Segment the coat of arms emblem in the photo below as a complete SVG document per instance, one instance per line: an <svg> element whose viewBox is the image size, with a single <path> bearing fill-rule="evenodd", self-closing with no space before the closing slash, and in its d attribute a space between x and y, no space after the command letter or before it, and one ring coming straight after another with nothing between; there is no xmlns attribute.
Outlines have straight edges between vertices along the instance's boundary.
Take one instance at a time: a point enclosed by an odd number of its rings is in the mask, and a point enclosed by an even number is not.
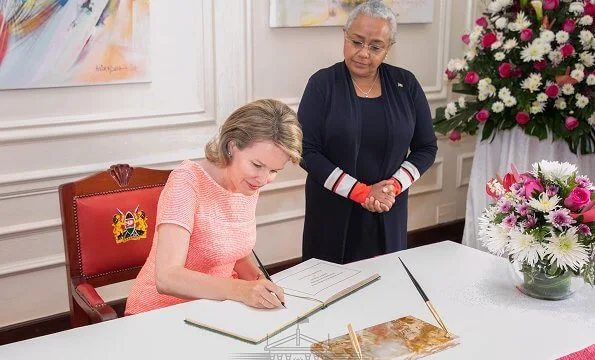
<svg viewBox="0 0 595 360"><path fill-rule="evenodd" d="M143 210L139 210L137 206L134 212L129 211L123 212L119 209L116 210L120 213L113 216L113 223L112 223L114 239L117 243L124 243L133 240L139 240L147 237L147 227L148 227L146 214Z"/></svg>

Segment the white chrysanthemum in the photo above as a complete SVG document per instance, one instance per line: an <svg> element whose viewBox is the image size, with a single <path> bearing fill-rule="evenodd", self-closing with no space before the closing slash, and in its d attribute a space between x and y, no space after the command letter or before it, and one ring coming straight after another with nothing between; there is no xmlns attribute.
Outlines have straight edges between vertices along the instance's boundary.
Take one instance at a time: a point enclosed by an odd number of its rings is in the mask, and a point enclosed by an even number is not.
<svg viewBox="0 0 595 360"><path fill-rule="evenodd" d="M589 124L593 127L595 127L595 112L594 114L593 112L587 120Z"/></svg>
<svg viewBox="0 0 595 360"><path fill-rule="evenodd" d="M513 2L513 0L494 0L496 1L501 5L503 9L504 9L511 6Z"/></svg>
<svg viewBox="0 0 595 360"><path fill-rule="evenodd" d="M509 31L514 32L516 32L520 31L518 24L517 24L513 22L509 23L507 27Z"/></svg>
<svg viewBox="0 0 595 360"><path fill-rule="evenodd" d="M569 39L569 35L568 32L561 30L556 33L555 38L557 43L562 44L566 43Z"/></svg>
<svg viewBox="0 0 595 360"><path fill-rule="evenodd" d="M508 251L510 255L512 255L515 260L528 263L532 266L536 264L543 255L544 247L529 234L525 234L516 229L514 229L509 233L510 239L508 246Z"/></svg>
<svg viewBox="0 0 595 360"><path fill-rule="evenodd" d="M525 62L534 62L543 60L543 57L545 53L541 43L537 43L533 42L522 49L521 54L521 59Z"/></svg>
<svg viewBox="0 0 595 360"><path fill-rule="evenodd" d="M501 4L497 1L493 1L488 4L487 9L489 13L494 14L499 12L503 9L502 8Z"/></svg>
<svg viewBox="0 0 595 360"><path fill-rule="evenodd" d="M517 40L513 38L505 41L503 47L504 50L509 51L515 48L518 44Z"/></svg>
<svg viewBox="0 0 595 360"><path fill-rule="evenodd" d="M506 194L506 190L500 182L494 179L488 181L486 185L490 190L490 191L499 197L503 196Z"/></svg>
<svg viewBox="0 0 595 360"><path fill-rule="evenodd" d="M584 78L584 72L580 70L576 69L571 71L570 76L579 82L581 82Z"/></svg>
<svg viewBox="0 0 595 360"><path fill-rule="evenodd" d="M449 102L451 103L448 103L445 109L445 113L448 113L449 115L453 116L456 114L457 110L457 108L454 102Z"/></svg>
<svg viewBox="0 0 595 360"><path fill-rule="evenodd" d="M502 99L505 106L508 107L512 107L516 105L517 103L517 99L511 96L505 97L507 98Z"/></svg>
<svg viewBox="0 0 595 360"><path fill-rule="evenodd" d="M558 204L561 200L556 194L552 197L548 197L546 193L542 192L537 199L533 198L529 199L528 204L533 209L546 213L551 211L557 208Z"/></svg>
<svg viewBox="0 0 595 360"><path fill-rule="evenodd" d="M540 102L546 102L548 100L548 96L544 93L542 92L537 95L536 100Z"/></svg>
<svg viewBox="0 0 595 360"><path fill-rule="evenodd" d="M595 63L595 55L594 57L593 53L587 52L581 52L579 55L579 62L580 60L582 64L588 67L592 67Z"/></svg>
<svg viewBox="0 0 595 360"><path fill-rule="evenodd" d="M571 163L565 162L550 161L546 160L542 160L532 164L532 172L531 172L534 176L538 176L538 170L541 170L541 173L544 178L549 181L554 181L558 180L562 182L566 182L569 178L577 172L577 167Z"/></svg>
<svg viewBox="0 0 595 360"><path fill-rule="evenodd" d="M478 43L484 31L484 28L478 25L476 25L470 33L469 36L469 42L470 40L469 46L471 47L475 47Z"/></svg>
<svg viewBox="0 0 595 360"><path fill-rule="evenodd" d="M583 71L585 70L585 66L583 64L579 63L575 63L574 66L575 69Z"/></svg>
<svg viewBox="0 0 595 360"><path fill-rule="evenodd" d="M495 21L495 25L497 29L504 29L506 28L508 24L508 20L504 17L500 17Z"/></svg>
<svg viewBox="0 0 595 360"><path fill-rule="evenodd" d="M542 113L545 109L546 104L545 102L535 101L531 104L530 110L529 110L531 114L535 114Z"/></svg>
<svg viewBox="0 0 595 360"><path fill-rule="evenodd" d="M566 100L562 98L557 98L554 104L554 107L560 110L562 110L566 109L567 105Z"/></svg>
<svg viewBox="0 0 595 360"><path fill-rule="evenodd" d="M487 89L492 83L492 82L491 78L484 78L479 80L477 86L478 86L478 90L482 91L487 90Z"/></svg>
<svg viewBox="0 0 595 360"><path fill-rule="evenodd" d="M576 101L576 106L581 109L585 107L589 104L589 98L581 94L577 94L575 95Z"/></svg>
<svg viewBox="0 0 595 360"><path fill-rule="evenodd" d="M462 109L466 108L466 101L464 96L460 96L457 101L458 103L459 108Z"/></svg>
<svg viewBox="0 0 595 360"><path fill-rule="evenodd" d="M542 30L540 37L541 39L547 42L550 42L554 40L555 39L555 35L552 31L548 30Z"/></svg>
<svg viewBox="0 0 595 360"><path fill-rule="evenodd" d="M552 65L556 66L564 60L564 57L560 50L554 50L556 51L551 51L548 55L549 60L552 62Z"/></svg>
<svg viewBox="0 0 595 360"><path fill-rule="evenodd" d="M558 268L563 268L567 269L578 270L589 261L589 256L587 251L578 241L578 236L576 233L576 228L573 227L563 233L559 234L551 233L552 236L549 242L545 246L546 255L551 257L551 261L556 263Z"/></svg>
<svg viewBox="0 0 595 360"><path fill-rule="evenodd" d="M502 87L498 92L498 97L503 100L504 99L511 96L511 91L506 87Z"/></svg>
<svg viewBox="0 0 595 360"><path fill-rule="evenodd" d="M505 59L505 53L501 52L496 52L494 55L494 59L497 61L501 61Z"/></svg>
<svg viewBox="0 0 595 360"><path fill-rule="evenodd" d="M464 57L465 59L470 61L474 59L477 55L477 51L474 49L469 49L464 55Z"/></svg>
<svg viewBox="0 0 595 360"><path fill-rule="evenodd" d="M592 40L593 40L593 33L587 30L582 30L579 35L579 38L581 43L584 48L589 48Z"/></svg>
<svg viewBox="0 0 595 360"><path fill-rule="evenodd" d="M587 85L591 85L589 86L595 85L595 74L591 73L591 75L590 73L586 80Z"/></svg>
<svg viewBox="0 0 595 360"><path fill-rule="evenodd" d="M515 21L515 23L517 26L517 30L514 31L520 31L525 29L531 26L531 23L526 16L523 11L520 11L517 15L517 17Z"/></svg>
<svg viewBox="0 0 595 360"><path fill-rule="evenodd" d="M507 251L508 237L508 230L501 226L492 224L489 216L484 212L479 218L479 229L478 233L480 240L487 249L492 253L498 256L502 255Z"/></svg>
<svg viewBox="0 0 595 360"><path fill-rule="evenodd" d="M447 65L447 69L450 71L457 72L467 69L467 64L463 59L455 58L449 61Z"/></svg>
<svg viewBox="0 0 595 360"><path fill-rule="evenodd" d="M561 89L562 93L565 95L571 95L573 94L575 90L574 91L574 86L570 84L564 84Z"/></svg>
<svg viewBox="0 0 595 360"><path fill-rule="evenodd" d="M504 109L504 105L502 102L498 101L497 101L493 103L491 108L494 113L499 113L503 111Z"/></svg>
<svg viewBox="0 0 595 360"><path fill-rule="evenodd" d="M568 10L576 15L581 14L584 12L584 7L582 3L583 2L578 2L574 1L576 2L571 3Z"/></svg>
<svg viewBox="0 0 595 360"><path fill-rule="evenodd" d="M585 15L579 20L579 24L583 26L589 26L593 24L593 18L589 15Z"/></svg>
<svg viewBox="0 0 595 360"><path fill-rule="evenodd" d="M536 73L531 73L521 84L521 88L528 90L531 92L535 92L535 91L539 90L540 87L542 83L542 78L540 74Z"/></svg>

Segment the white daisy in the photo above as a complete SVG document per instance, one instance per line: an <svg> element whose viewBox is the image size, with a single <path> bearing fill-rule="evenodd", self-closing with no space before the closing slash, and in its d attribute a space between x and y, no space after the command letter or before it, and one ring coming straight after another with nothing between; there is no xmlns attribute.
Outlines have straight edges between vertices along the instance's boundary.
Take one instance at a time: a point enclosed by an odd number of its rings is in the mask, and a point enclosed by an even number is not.
<svg viewBox="0 0 595 360"><path fill-rule="evenodd" d="M572 175L576 174L577 170L576 166L567 162L560 162L554 161L542 160L532 164L532 174L537 177L538 170L540 170L542 175L546 180L553 181L558 180L562 182L566 182Z"/></svg>
<svg viewBox="0 0 595 360"><path fill-rule="evenodd" d="M581 82L584 78L584 73L582 70L574 69L576 70L572 70L572 73L571 71L570 76L579 82Z"/></svg>
<svg viewBox="0 0 595 360"><path fill-rule="evenodd" d="M576 228L574 227L558 235L554 233L551 234L552 236L549 242L545 246L545 251L547 255L551 257L552 262L556 263L558 268L578 271L583 265L589 261L589 256L586 249L582 245L578 243L578 236L576 233Z"/></svg>
<svg viewBox="0 0 595 360"><path fill-rule="evenodd" d="M508 237L508 230L498 225L492 224L488 217L484 213L479 218L479 227L478 236L485 247L492 253L498 256L503 255L507 251Z"/></svg>
<svg viewBox="0 0 595 360"><path fill-rule="evenodd" d="M552 31L548 30L542 30L540 37L541 39L547 42L550 42L554 40L555 39L555 35Z"/></svg>
<svg viewBox="0 0 595 360"><path fill-rule="evenodd" d="M554 104L555 109L556 108L562 110L566 109L567 105L565 99L561 98L557 98Z"/></svg>
<svg viewBox="0 0 595 360"><path fill-rule="evenodd" d="M564 57L561 52L562 51L556 50L555 51L551 51L548 55L549 60L552 62L552 65L557 66L558 64L564 60Z"/></svg>
<svg viewBox="0 0 595 360"><path fill-rule="evenodd" d="M513 38L514 39L510 39L504 42L503 49L507 51L514 49L518 44L517 40Z"/></svg>
<svg viewBox="0 0 595 360"><path fill-rule="evenodd" d="M536 210L547 213L555 209L558 205L558 203L562 200L556 195L550 198L545 192L541 192L538 199L533 198L529 199L528 204L531 207Z"/></svg>
<svg viewBox="0 0 595 360"><path fill-rule="evenodd" d="M546 104L545 102L535 101L531 103L530 112L532 114L537 114L543 112L545 109Z"/></svg>
<svg viewBox="0 0 595 360"><path fill-rule="evenodd" d="M500 29L504 29L506 28L508 24L508 20L504 17L499 17L495 22L495 24L496 28Z"/></svg>
<svg viewBox="0 0 595 360"><path fill-rule="evenodd" d="M589 15L585 15L579 20L579 24L583 26L588 26L593 24L593 18Z"/></svg>
<svg viewBox="0 0 595 360"><path fill-rule="evenodd" d="M593 53L587 52L581 52L579 55L579 59L581 62L583 64L588 67L592 67L595 63L595 55L594 57Z"/></svg>
<svg viewBox="0 0 595 360"><path fill-rule="evenodd" d="M504 109L504 105L502 102L498 101L497 101L493 103L491 108L494 113L499 113L503 111Z"/></svg>
<svg viewBox="0 0 595 360"><path fill-rule="evenodd" d="M510 91L507 87L502 87L498 92L498 97L503 100L504 99L511 96L511 92Z"/></svg>
<svg viewBox="0 0 595 360"><path fill-rule="evenodd" d="M521 88L528 90L531 92L534 92L538 90L542 83L541 82L542 78L540 74L536 73L531 73L521 84Z"/></svg>
<svg viewBox="0 0 595 360"><path fill-rule="evenodd" d="M517 15L517 17L515 21L516 26L517 24L517 29L519 29L515 31L520 31L525 29L531 26L531 23L527 18L523 11L520 11Z"/></svg>
<svg viewBox="0 0 595 360"><path fill-rule="evenodd" d="M589 48L592 40L593 40L593 33L587 30L582 30L579 35L579 38L581 43L584 48Z"/></svg>
<svg viewBox="0 0 595 360"><path fill-rule="evenodd" d="M462 70L466 70L467 68L467 64L463 59L455 58L449 61L447 65L447 68L449 71L458 72Z"/></svg>
<svg viewBox="0 0 595 360"><path fill-rule="evenodd" d="M562 44L566 43L569 39L569 35L568 32L561 30L556 33L555 38L557 43Z"/></svg>
<svg viewBox="0 0 595 360"><path fill-rule="evenodd" d="M494 54L494 58L496 61L500 61L504 60L505 56L505 53L501 52L497 52Z"/></svg>
<svg viewBox="0 0 595 360"><path fill-rule="evenodd" d="M542 102L546 102L548 100L548 96L544 93L539 93L536 98L537 101Z"/></svg>
<svg viewBox="0 0 595 360"><path fill-rule="evenodd" d="M584 7L582 3L583 2L578 2L574 1L576 2L571 3L569 7L569 11L575 14L582 14L584 11Z"/></svg>
<svg viewBox="0 0 595 360"><path fill-rule="evenodd" d="M534 62L543 60L543 57L545 53L541 43L537 43L533 42L522 49L521 54L521 59L525 62Z"/></svg>
<svg viewBox="0 0 595 360"><path fill-rule="evenodd" d="M511 107L516 105L517 103L517 102L516 98L512 97L513 96L509 96L505 98L504 97L503 102L506 107Z"/></svg>
<svg viewBox="0 0 595 360"><path fill-rule="evenodd" d="M533 236L524 233L514 228L509 234L510 240L508 247L509 254L517 261L526 262L532 266L536 264L543 255L544 251L542 244L535 240Z"/></svg>
<svg viewBox="0 0 595 360"><path fill-rule="evenodd" d="M585 107L589 104L589 98L581 94L577 94L575 95L576 101L576 106L581 109Z"/></svg>
<svg viewBox="0 0 595 360"><path fill-rule="evenodd" d="M585 67L583 64L579 63L575 63L574 66L575 69L579 70L584 71Z"/></svg>
<svg viewBox="0 0 595 360"><path fill-rule="evenodd" d="M565 95L572 95L574 92L574 86L570 84L564 84L561 89L562 93Z"/></svg>
<svg viewBox="0 0 595 360"><path fill-rule="evenodd" d="M586 81L587 85L591 85L589 86L595 85L595 75L593 74L589 74L589 76L588 76Z"/></svg>

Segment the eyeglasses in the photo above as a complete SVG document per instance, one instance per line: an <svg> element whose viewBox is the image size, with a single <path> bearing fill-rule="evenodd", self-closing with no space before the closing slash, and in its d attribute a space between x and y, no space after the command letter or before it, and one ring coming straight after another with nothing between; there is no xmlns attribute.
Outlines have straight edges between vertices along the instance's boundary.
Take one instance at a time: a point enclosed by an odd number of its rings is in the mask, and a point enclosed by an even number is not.
<svg viewBox="0 0 595 360"><path fill-rule="evenodd" d="M386 48L375 44L370 43L366 44L366 43L356 39L352 38L346 33L345 34L345 39L348 40L351 45L359 51L367 47L367 48L369 52L370 53L374 55L378 55L382 53L382 52L386 50Z"/></svg>

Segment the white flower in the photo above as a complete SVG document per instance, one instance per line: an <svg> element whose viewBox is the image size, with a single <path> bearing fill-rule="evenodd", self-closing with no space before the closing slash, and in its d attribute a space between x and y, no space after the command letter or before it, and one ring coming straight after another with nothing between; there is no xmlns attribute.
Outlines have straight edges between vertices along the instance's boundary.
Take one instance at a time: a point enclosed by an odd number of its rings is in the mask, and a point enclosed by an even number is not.
<svg viewBox="0 0 595 360"><path fill-rule="evenodd" d="M561 52L562 51L556 50L555 51L551 51L548 55L548 57L552 63L552 65L556 66L561 62L562 62L564 58Z"/></svg>
<svg viewBox="0 0 595 360"><path fill-rule="evenodd" d="M496 28L500 29L504 29L507 27L508 21L505 17L499 17L495 22L495 24Z"/></svg>
<svg viewBox="0 0 595 360"><path fill-rule="evenodd" d="M467 51L464 56L466 60L473 60L477 55L477 51L475 49L471 49Z"/></svg>
<svg viewBox="0 0 595 360"><path fill-rule="evenodd" d="M551 256L551 260L556 263L558 268L563 268L577 271L590 259L586 249L582 245L578 243L578 236L576 233L576 228L573 227L565 232L558 235L554 233L551 234L552 236L549 242L545 246L545 250L547 255Z"/></svg>
<svg viewBox="0 0 595 360"><path fill-rule="evenodd" d="M517 40L513 38L505 41L503 47L504 50L508 51L514 49L518 44Z"/></svg>
<svg viewBox="0 0 595 360"><path fill-rule="evenodd" d="M583 64L579 63L575 63L574 68L578 70L584 71L585 68Z"/></svg>
<svg viewBox="0 0 595 360"><path fill-rule="evenodd" d="M575 79L579 82L581 82L584 78L584 73L582 70L574 69L570 74L571 77Z"/></svg>
<svg viewBox="0 0 595 360"><path fill-rule="evenodd" d="M449 61L447 65L447 69L450 71L457 72L467 69L467 64L463 59L455 58Z"/></svg>
<svg viewBox="0 0 595 360"><path fill-rule="evenodd" d="M554 104L555 109L556 108L562 110L566 109L567 105L565 99L561 98L557 98Z"/></svg>
<svg viewBox="0 0 595 360"><path fill-rule="evenodd" d="M503 102L506 107L511 107L517 104L517 102L516 98L512 97L513 96L509 96L505 98L504 97Z"/></svg>
<svg viewBox="0 0 595 360"><path fill-rule="evenodd" d="M535 114L543 112L545 108L546 103L545 102L535 101L531 103L530 112L531 114Z"/></svg>
<svg viewBox="0 0 595 360"><path fill-rule="evenodd" d="M589 15L585 15L579 20L579 24L584 26L588 26L593 24L593 18Z"/></svg>
<svg viewBox="0 0 595 360"><path fill-rule="evenodd" d="M494 0L496 1L500 4L503 9L504 9L512 5L513 1L514 0Z"/></svg>
<svg viewBox="0 0 595 360"><path fill-rule="evenodd" d="M508 237L508 231L501 226L497 225L491 223L492 219L487 208L479 218L479 229L478 234L481 241L486 248L492 253L498 256L502 255L507 251Z"/></svg>
<svg viewBox="0 0 595 360"><path fill-rule="evenodd" d="M503 111L504 109L504 105L502 102L498 101L497 101L493 103L491 108L494 113L499 113Z"/></svg>
<svg viewBox="0 0 595 360"><path fill-rule="evenodd" d="M491 14L499 12L503 9L502 8L501 4L497 1L494 1L490 3L487 8L488 12L493 13Z"/></svg>
<svg viewBox="0 0 595 360"><path fill-rule="evenodd" d="M563 163L555 161L542 160L532 164L532 174L537 177L538 175L538 171L540 168L542 176L546 179L550 181L554 181L558 180L562 182L566 182L571 176L577 172L577 167L574 165L567 162L563 162Z"/></svg>
<svg viewBox="0 0 595 360"><path fill-rule="evenodd" d="M582 30L579 35L579 38L581 43L584 48L589 48L592 40L593 40L593 35L590 31L586 30Z"/></svg>
<svg viewBox="0 0 595 360"><path fill-rule="evenodd" d="M495 41L490 47L492 50L496 50L500 48L502 45L502 41L498 40L499 41Z"/></svg>
<svg viewBox="0 0 595 360"><path fill-rule="evenodd" d="M519 29L515 31L520 31L525 29L531 26L531 23L527 18L523 11L520 11L517 15L515 22L518 28Z"/></svg>
<svg viewBox="0 0 595 360"><path fill-rule="evenodd" d="M557 32L555 38L556 38L556 42L560 44L566 43L569 39L569 35L568 32L561 30Z"/></svg>
<svg viewBox="0 0 595 360"><path fill-rule="evenodd" d="M513 32L517 32L520 31L519 26L518 24L514 23L509 23L507 27L509 28L507 29Z"/></svg>
<svg viewBox="0 0 595 360"><path fill-rule="evenodd" d="M595 76L592 72L587 78L586 83L591 86L595 85Z"/></svg>
<svg viewBox="0 0 595 360"><path fill-rule="evenodd" d="M593 127L595 127L595 113L592 113L590 117L587 120L589 124Z"/></svg>
<svg viewBox="0 0 595 360"><path fill-rule="evenodd" d="M583 2L579 2L575 1L576 2L571 3L569 7L569 11L575 14L582 14L584 11L584 7L582 3Z"/></svg>
<svg viewBox="0 0 595 360"><path fill-rule="evenodd" d="M588 97L585 96L581 94L577 94L575 95L576 101L576 106L581 109L588 105L589 101Z"/></svg>
<svg viewBox="0 0 595 360"><path fill-rule="evenodd" d="M574 93L574 89L573 85L569 84L564 84L561 89L562 93L565 95L571 95Z"/></svg>
<svg viewBox="0 0 595 360"><path fill-rule="evenodd" d="M452 116L453 116L456 114L457 110L456 106L454 102L449 102L451 103L448 103L445 109L445 113L447 113Z"/></svg>
<svg viewBox="0 0 595 360"><path fill-rule="evenodd" d="M548 100L548 96L544 93L539 93L536 98L537 101L542 102L546 102Z"/></svg>
<svg viewBox="0 0 595 360"><path fill-rule="evenodd" d="M546 193L541 192L538 199L533 198L529 199L528 204L531 207L536 210L547 213L557 208L558 204L561 200L556 194L552 198L548 197Z"/></svg>
<svg viewBox="0 0 595 360"><path fill-rule="evenodd" d="M538 90L542 83L541 82L542 78L540 74L536 73L531 73L528 78L525 79L521 84L521 88L528 90L531 92L534 92Z"/></svg>
<svg viewBox="0 0 595 360"><path fill-rule="evenodd" d="M588 52L581 52L579 55L579 59L581 62L583 64L588 67L592 67L595 63L595 57L592 53Z"/></svg>
<svg viewBox="0 0 595 360"><path fill-rule="evenodd" d="M507 87L502 87L498 92L498 97L503 100L506 98L511 96L511 92L510 91Z"/></svg>
<svg viewBox="0 0 595 360"><path fill-rule="evenodd" d="M552 31L548 30L542 30L540 37L541 39L547 42L550 42L554 40L555 39L555 35Z"/></svg>
<svg viewBox="0 0 595 360"><path fill-rule="evenodd" d="M525 234L514 228L510 233L510 240L508 247L509 254L512 255L515 260L528 263L532 266L536 264L543 255L544 247L529 234Z"/></svg>
<svg viewBox="0 0 595 360"><path fill-rule="evenodd" d="M497 61L501 61L505 58L505 54L502 52L498 52L494 54L494 59Z"/></svg>
<svg viewBox="0 0 595 360"><path fill-rule="evenodd" d="M460 109L464 109L466 107L466 103L465 98L464 96L460 96L458 99L458 104Z"/></svg>
<svg viewBox="0 0 595 360"><path fill-rule="evenodd" d="M524 62L532 62L539 61L543 60L544 53L545 53L541 43L539 43L533 42L525 47L521 52L521 57Z"/></svg>

